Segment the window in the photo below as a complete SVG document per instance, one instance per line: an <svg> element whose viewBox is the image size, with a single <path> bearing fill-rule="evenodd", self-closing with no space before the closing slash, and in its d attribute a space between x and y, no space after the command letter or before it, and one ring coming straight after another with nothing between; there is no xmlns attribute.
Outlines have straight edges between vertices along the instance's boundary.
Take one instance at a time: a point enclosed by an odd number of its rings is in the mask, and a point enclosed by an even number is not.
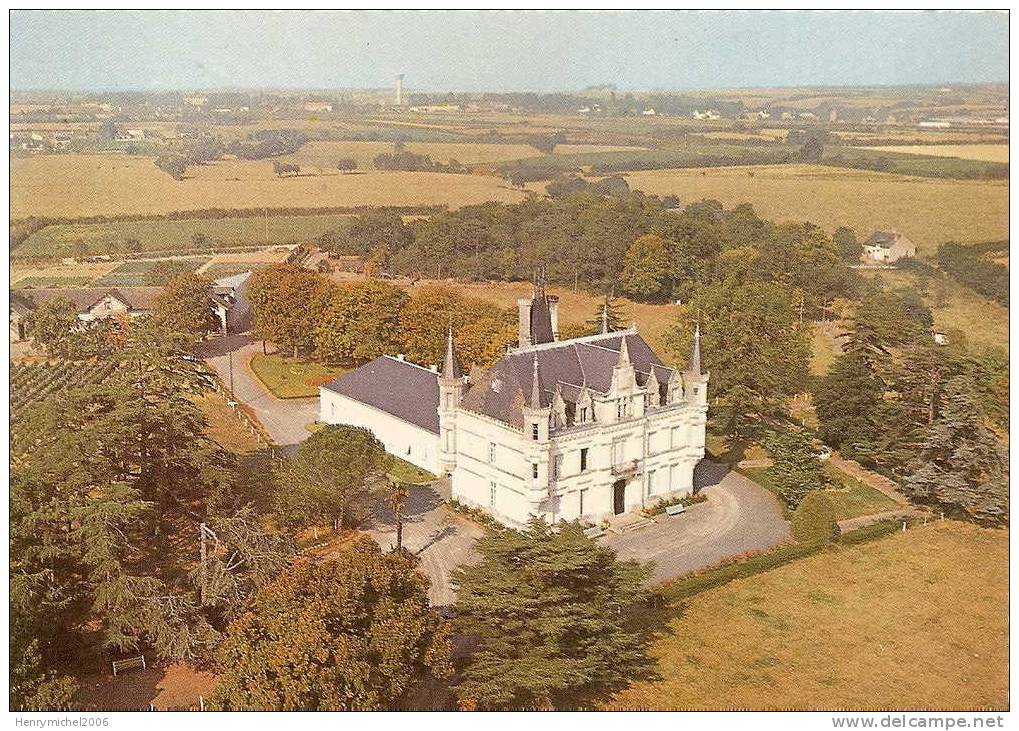
<svg viewBox="0 0 1019 731"><path fill-rule="evenodd" d="M615 440L612 445L613 464L618 465L622 464L625 458L625 442L622 440Z"/></svg>
<svg viewBox="0 0 1019 731"><path fill-rule="evenodd" d="M624 418L628 416L629 410L629 402L627 398L617 400L617 418Z"/></svg>
<svg viewBox="0 0 1019 731"><path fill-rule="evenodd" d="M539 440L539 427L537 423L533 423L532 426L532 440L537 441Z"/></svg>
<svg viewBox="0 0 1019 731"><path fill-rule="evenodd" d="M579 409L579 414L578 423L587 423L588 408L585 406Z"/></svg>
<svg viewBox="0 0 1019 731"><path fill-rule="evenodd" d="M581 489L579 492L579 515L583 517L585 510L585 497L588 489Z"/></svg>
<svg viewBox="0 0 1019 731"><path fill-rule="evenodd" d="M649 497L654 494L654 488L655 470L648 471L647 496Z"/></svg>
<svg viewBox="0 0 1019 731"><path fill-rule="evenodd" d="M538 463L532 463L532 478L534 479L538 479L539 474L539 470Z"/></svg>
<svg viewBox="0 0 1019 731"><path fill-rule="evenodd" d="M490 482L490 488L489 501L490 507L495 507L496 503L497 485L495 482Z"/></svg>
<svg viewBox="0 0 1019 731"><path fill-rule="evenodd" d="M489 463L494 464L496 460L496 443L492 442L493 443L489 443L488 452L488 459Z"/></svg>
<svg viewBox="0 0 1019 731"><path fill-rule="evenodd" d="M563 459L563 455L558 454L553 457L553 466L552 475L553 479L557 479L561 476L562 470Z"/></svg>
<svg viewBox="0 0 1019 731"><path fill-rule="evenodd" d="M580 472L583 472L587 470L588 458L588 452L589 448L582 448L580 451Z"/></svg>

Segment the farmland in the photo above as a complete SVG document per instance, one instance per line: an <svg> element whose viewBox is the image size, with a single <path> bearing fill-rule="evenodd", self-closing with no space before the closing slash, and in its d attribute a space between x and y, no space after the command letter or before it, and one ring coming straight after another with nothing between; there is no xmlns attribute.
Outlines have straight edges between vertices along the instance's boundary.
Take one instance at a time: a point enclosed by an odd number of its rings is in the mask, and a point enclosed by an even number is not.
<svg viewBox="0 0 1019 731"><path fill-rule="evenodd" d="M891 228L904 233L916 243L921 253L931 254L941 242L951 240L966 243L1005 239L1008 231L1008 185L1006 181L965 181L922 178L813 165L793 164L772 166L661 170L634 172L627 175L630 186L658 195L675 194L684 202L708 198L716 199L729 207L745 202L750 202L761 216L777 220L808 220L830 231L842 225L854 228L860 237L866 237L875 229Z"/></svg>
<svg viewBox="0 0 1019 731"><path fill-rule="evenodd" d="M661 664L662 681L637 684L611 699L612 708L703 709L983 709L1008 707L1008 532L947 521L909 530L868 544L837 547L756 576L737 580L676 603L667 611L668 630L660 634L652 650Z"/></svg>
<svg viewBox="0 0 1019 731"><path fill-rule="evenodd" d="M525 196L496 177L418 172L384 172L278 177L273 173L272 161L225 160L188 169L188 178L179 182L156 168L151 157L110 154L85 155L65 154L11 159L11 217L16 219L29 216L78 217L97 215L152 214L213 208L318 207L445 205L453 207L494 200L514 203Z"/></svg>
<svg viewBox="0 0 1019 731"><path fill-rule="evenodd" d="M12 431L12 441L16 441L19 436L15 427L24 425L23 416L26 408L50 396L73 388L100 383L108 378L115 372L117 365L111 361L99 361L82 363L65 362L23 363L10 363L10 412Z"/></svg>
<svg viewBox="0 0 1019 731"><path fill-rule="evenodd" d="M966 144L964 145L913 145L870 147L862 147L864 149L929 156L948 157L963 159L1009 163L1009 149L1007 144Z"/></svg>
<svg viewBox="0 0 1019 731"><path fill-rule="evenodd" d="M541 156L541 152L526 144L507 144L472 142L447 143L443 142L406 142L405 147L410 152L431 157L435 162L448 163L453 160L467 165L491 163ZM359 169L368 169L376 155L393 152L393 143L377 141L314 141L303 145L298 152L280 159L306 167L325 169L335 168L337 161L341 158L352 158L357 161ZM578 154L616 151L636 148L613 146L562 144L555 151L566 154Z"/></svg>
<svg viewBox="0 0 1019 731"><path fill-rule="evenodd" d="M31 236L11 254L16 258L116 255L125 251L133 241L140 252L188 252L242 246L266 246L301 242L313 239L325 232L346 225L350 215L277 216L273 215L206 219L122 221L75 224L53 224L42 229Z"/></svg>

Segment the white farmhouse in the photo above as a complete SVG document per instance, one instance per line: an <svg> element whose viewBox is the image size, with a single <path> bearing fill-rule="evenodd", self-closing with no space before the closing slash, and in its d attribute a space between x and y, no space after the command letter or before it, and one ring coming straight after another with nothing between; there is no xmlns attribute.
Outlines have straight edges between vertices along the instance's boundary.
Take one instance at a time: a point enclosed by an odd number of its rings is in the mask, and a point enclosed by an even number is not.
<svg viewBox="0 0 1019 731"><path fill-rule="evenodd" d="M467 378L460 371L450 331L442 371L438 372L385 355L321 388L321 421L369 427L390 452L435 473L451 476L452 498L484 510L505 524L519 526L537 514L550 521L582 519L596 521L692 492L694 468L704 455L708 373L702 373L698 330L685 372L665 366L635 328L610 333L604 325L600 334L563 341L557 340L554 314L557 302L538 286L533 298L520 301L520 345L486 370L474 369Z"/></svg>

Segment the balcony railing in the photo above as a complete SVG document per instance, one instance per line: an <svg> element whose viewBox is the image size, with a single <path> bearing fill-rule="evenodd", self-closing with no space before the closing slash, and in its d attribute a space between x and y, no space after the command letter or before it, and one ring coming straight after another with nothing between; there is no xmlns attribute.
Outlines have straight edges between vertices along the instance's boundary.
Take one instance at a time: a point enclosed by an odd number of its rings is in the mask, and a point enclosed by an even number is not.
<svg viewBox="0 0 1019 731"><path fill-rule="evenodd" d="M631 477L635 475L639 472L639 460L634 459L620 463L611 465L611 472L614 476L621 477Z"/></svg>

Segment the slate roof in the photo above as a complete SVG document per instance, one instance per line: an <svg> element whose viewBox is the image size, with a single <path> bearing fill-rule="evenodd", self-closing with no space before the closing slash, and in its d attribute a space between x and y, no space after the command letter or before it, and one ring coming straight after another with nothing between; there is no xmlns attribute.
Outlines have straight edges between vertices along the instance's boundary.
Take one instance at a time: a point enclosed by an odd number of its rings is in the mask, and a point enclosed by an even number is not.
<svg viewBox="0 0 1019 731"><path fill-rule="evenodd" d="M868 239L865 243L866 246L878 246L882 248L890 248L895 242L899 235L894 232L882 231L875 231Z"/></svg>
<svg viewBox="0 0 1019 731"><path fill-rule="evenodd" d="M433 433L439 434L438 404L439 398L437 374L431 370L404 360L383 355L347 373L324 387L339 394L368 405Z"/></svg>
<svg viewBox="0 0 1019 731"><path fill-rule="evenodd" d="M70 288L64 289L46 288L17 290L17 297L34 309L46 301L59 297L65 298L73 302L80 312L85 312L108 295L116 298L128 306L131 310L143 312L151 311L154 307L156 299L163 290L161 287L108 287L106 288Z"/></svg>
<svg viewBox="0 0 1019 731"><path fill-rule="evenodd" d="M665 388L674 370L665 366L651 348L635 330L628 330L519 349L504 356L478 379L473 380L461 403L462 407L518 427L524 426L520 409L532 388L534 358L538 359L542 407L549 405L558 382L566 401L576 401L583 387L603 394L609 391L614 368L619 360L622 338L626 338L630 359L637 374L638 383L643 385L653 369L661 388Z"/></svg>

